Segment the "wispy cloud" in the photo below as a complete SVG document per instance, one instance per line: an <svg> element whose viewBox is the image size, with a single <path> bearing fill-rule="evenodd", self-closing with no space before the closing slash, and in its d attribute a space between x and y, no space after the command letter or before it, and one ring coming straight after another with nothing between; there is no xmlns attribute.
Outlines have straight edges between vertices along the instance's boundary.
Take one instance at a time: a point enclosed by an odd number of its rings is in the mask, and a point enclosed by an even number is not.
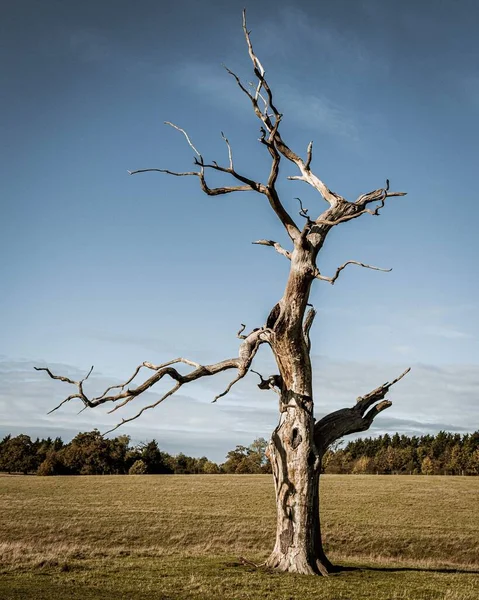
<svg viewBox="0 0 479 600"><path fill-rule="evenodd" d="M139 347L146 350L158 353L172 352L174 353L178 351L175 345L168 340L163 340L153 336L139 335L136 331L122 333L97 330L98 331L83 332L86 336L92 339L117 345L122 345L130 347Z"/></svg>
<svg viewBox="0 0 479 600"><path fill-rule="evenodd" d="M452 304L446 304L423 306L414 308L409 311L409 314L414 317L420 318L443 317L450 317L458 314L467 313L478 310L479 306L477 303L469 302L468 303Z"/></svg>
<svg viewBox="0 0 479 600"><path fill-rule="evenodd" d="M262 27L260 32L261 38L257 45L264 49L272 48L276 57L279 53L292 60L300 58L303 64L314 65L317 71L315 75L329 70L335 72L339 64L357 72L372 71L377 74L383 74L390 68L384 57L371 53L358 33L352 29L340 29L322 15L317 13L313 14L294 6L284 6L277 11L275 18L270 20ZM299 47L301 54L298 58Z"/></svg>
<svg viewBox="0 0 479 600"><path fill-rule="evenodd" d="M285 84L277 86L277 96L290 120L294 121L298 125L306 129L315 130L334 135L338 135L349 139L355 141L359 140L359 131L351 115L337 103L333 102L324 95L306 94L299 94L293 86Z"/></svg>
<svg viewBox="0 0 479 600"><path fill-rule="evenodd" d="M409 356L413 355L414 351L414 349L412 346L404 344L405 345L397 345L392 347L392 350L397 353L404 356Z"/></svg>

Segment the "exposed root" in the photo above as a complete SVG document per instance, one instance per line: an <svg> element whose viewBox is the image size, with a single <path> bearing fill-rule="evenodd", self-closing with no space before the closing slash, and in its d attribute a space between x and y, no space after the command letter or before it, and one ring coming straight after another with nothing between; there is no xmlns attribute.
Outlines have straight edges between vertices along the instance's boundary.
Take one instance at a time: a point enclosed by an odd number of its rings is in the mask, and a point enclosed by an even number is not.
<svg viewBox="0 0 479 600"><path fill-rule="evenodd" d="M257 569L258 569L262 568L266 566L266 561L262 563L258 564L245 558L245 557L240 556L239 559L240 562L245 565L251 566Z"/></svg>

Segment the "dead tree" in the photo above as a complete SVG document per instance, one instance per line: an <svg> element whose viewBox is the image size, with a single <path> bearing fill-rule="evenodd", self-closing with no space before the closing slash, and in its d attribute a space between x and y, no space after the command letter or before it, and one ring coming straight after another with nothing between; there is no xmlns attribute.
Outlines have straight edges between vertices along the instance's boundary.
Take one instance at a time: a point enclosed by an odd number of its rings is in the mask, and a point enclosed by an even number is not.
<svg viewBox="0 0 479 600"><path fill-rule="evenodd" d="M334 284L347 265L386 271L351 259L340 266L332 276L325 276L317 267L316 260L331 229L364 215L377 215L390 197L404 196L403 192L390 191L388 180L383 187L361 195L353 202L330 190L312 170L313 144L309 143L304 158L292 150L280 132L282 115L277 106L263 67L254 51L243 12L243 29L255 79L255 84L245 85L235 73L226 68L250 103L260 124L260 143L271 158L271 166L265 182L253 180L236 168L228 139L222 134L228 153L228 163L223 167L215 161L207 163L183 129L171 123L166 123L183 134L194 154L195 171L175 172L164 169L143 169L129 172L133 174L155 171L181 177L197 177L202 191L210 196L241 192L256 192L265 197L290 238L291 249L286 249L273 240L262 239L252 243L272 247L291 264L283 296L273 308L264 324L247 334L243 324L237 335L241 340L238 357L230 358L214 364L202 365L181 357L159 365L145 362L138 366L131 377L123 384L110 387L98 397L87 397L83 387L84 380L76 381L54 374L47 368L42 368L50 377L75 385L78 390L61 402L53 411L72 399L79 399L86 409L113 402L112 412L128 404L167 376L175 384L159 400L141 409L135 416L121 421L115 428L141 416L144 412L155 407L188 383L227 370L236 371L236 375L228 386L214 401L228 393L232 386L247 374L260 345L267 344L274 355L279 373L266 377L260 376L259 389L275 391L279 396L279 422L272 434L267 453L272 464L277 506L277 526L275 547L265 564L277 570L308 574L326 574L335 569L323 552L319 515L319 483L322 457L329 446L343 436L368 429L376 416L392 404L384 398L390 388L410 370L358 399L353 407L336 411L318 420L313 417L313 400L310 331L316 312L308 303L312 282L318 280ZM285 208L276 189L281 162L290 163L298 172L287 179L301 181L313 187L327 204L327 208L314 219L300 203L300 215L305 221L300 227ZM207 174L214 171L231 176L233 186L211 187L207 181ZM151 370L151 376L135 387L132 382L142 369ZM173 365L183 363L193 368L186 374L180 373Z"/></svg>

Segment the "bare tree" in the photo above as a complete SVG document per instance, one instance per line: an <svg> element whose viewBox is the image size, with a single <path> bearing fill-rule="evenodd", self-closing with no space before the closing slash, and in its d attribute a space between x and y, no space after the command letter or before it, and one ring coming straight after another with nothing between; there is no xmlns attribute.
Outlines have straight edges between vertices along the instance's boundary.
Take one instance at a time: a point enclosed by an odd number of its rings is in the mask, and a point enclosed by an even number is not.
<svg viewBox="0 0 479 600"><path fill-rule="evenodd" d="M235 73L226 68L250 103L260 123L260 143L270 155L271 167L265 183L256 181L239 171L235 165L229 140L222 134L229 157L227 166L205 161L184 130L171 123L166 123L183 134L193 152L196 171L176 172L164 169L140 169L129 174L157 171L180 177L198 177L201 190L211 197L236 192L253 191L265 197L290 238L291 249L287 250L273 240L262 239L253 243L272 247L291 263L283 296L272 309L265 323L247 334L243 324L237 335L241 340L238 357L229 358L215 364L202 365L181 357L159 365L144 361L123 384L110 387L97 397L87 397L83 388L84 380L76 381L54 374L47 368L42 368L50 377L75 385L78 390L61 402L53 411L72 399L79 399L87 409L114 402L113 412L132 401L165 377L169 377L175 384L159 400L141 409L135 416L121 421L115 428L139 417L146 411L155 407L188 383L227 370L237 371L235 377L223 392L217 395L214 401L228 393L232 386L247 374L260 345L267 344L274 355L279 373L260 378L259 389L275 391L279 397L279 422L272 434L268 448L268 455L272 464L277 506L277 526L275 547L264 565L275 569L306 574L327 574L335 569L323 551L319 515L319 482L322 458L328 447L343 436L368 429L376 416L392 404L385 397L391 386L405 375L409 369L393 380L358 398L354 406L336 411L318 420L313 417L313 400L310 331L316 312L308 302L312 282L319 280L334 284L347 265L357 265L367 269L385 270L353 260L341 264L332 276L322 275L315 262L331 228L367 214L376 216L389 198L403 196L403 192L390 191L388 180L385 186L362 195L352 202L330 190L312 170L313 144L309 142L305 159L292 150L280 132L282 115L277 107L263 67L254 51L243 12L243 29L255 79L255 84L245 85ZM280 162L291 163L298 172L287 179L305 182L314 188L326 202L327 207L317 218L312 218L300 203L300 215L305 221L300 227L284 207L277 190ZM231 176L233 185L224 187L210 187L206 176L211 170ZM151 370L151 376L134 388L133 381L142 369ZM183 375L175 367L180 362L193 368Z"/></svg>

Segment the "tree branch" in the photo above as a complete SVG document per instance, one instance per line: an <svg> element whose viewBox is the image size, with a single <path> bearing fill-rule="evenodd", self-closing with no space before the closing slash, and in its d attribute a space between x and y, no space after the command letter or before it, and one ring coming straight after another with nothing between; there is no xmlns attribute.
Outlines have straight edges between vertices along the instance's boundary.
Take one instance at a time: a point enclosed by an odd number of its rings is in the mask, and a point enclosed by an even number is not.
<svg viewBox="0 0 479 600"><path fill-rule="evenodd" d="M214 160L211 164L207 164L195 158L194 161L195 165L199 166L201 170L208 169L216 170L216 171L229 174L239 181L246 184L248 187L248 191L256 191L265 194L265 187L264 185L242 175L236 172L233 168L229 167L223 167L219 165Z"/></svg>
<svg viewBox="0 0 479 600"><path fill-rule="evenodd" d="M281 157L276 147L275 139L282 116L278 113L275 124L270 133L267 140L264 129L261 130L262 134L260 142L267 147L272 159L272 163L265 193L267 196L271 206L276 214L283 224L291 239L296 242L300 237L300 230L282 204L276 189L276 183L279 173L279 169Z"/></svg>
<svg viewBox="0 0 479 600"><path fill-rule="evenodd" d="M323 225L331 227L351 220L357 218L366 213L375 216L380 214L380 209L384 207L387 198L405 196L406 192L393 192L389 191L389 180L386 180L386 187L362 195L354 202L349 202L344 199L335 206L330 208L322 214L314 221L315 225ZM379 204L374 209L368 209L366 206L379 200ZM327 218L331 215L334 218Z"/></svg>
<svg viewBox="0 0 479 600"><path fill-rule="evenodd" d="M281 114L275 105L272 91L265 77L265 71L253 49L250 34L247 28L246 21L246 12L244 9L243 14L243 29L253 67L254 73L258 80L256 91L254 96L249 92L241 82L238 76L228 69L228 71L235 79L239 87L248 97L252 103L255 113L264 125L268 132L272 132L274 127L272 119L268 114L268 105L271 110L276 121L281 118ZM333 192L312 172L310 168L312 157L312 141L308 146L306 162L288 147L282 138L277 128L272 140L279 153L288 160L296 165L301 172L301 176L291 177L288 179L300 179L312 185L323 197L328 202L332 205L334 205L343 198ZM261 110L258 103L258 98L262 89L266 92L267 104L264 111Z"/></svg>
<svg viewBox="0 0 479 600"><path fill-rule="evenodd" d="M168 125L180 132L184 135L188 144L199 158L202 163L204 161L203 160L202 156L193 144L185 130L172 123L168 121L165 121L164 124Z"/></svg>
<svg viewBox="0 0 479 600"><path fill-rule="evenodd" d="M389 269L381 268L365 264L354 260L351 260L344 263L344 264L337 268L335 275L332 277L322 276L318 269L314 274L315 278L329 282L332 286L338 278L340 273L346 266L350 264L354 264L362 267L378 271L387 272L391 272L392 268Z"/></svg>
<svg viewBox="0 0 479 600"><path fill-rule="evenodd" d="M229 385L226 390L214 398L213 402L228 393L234 384L246 375L260 345L269 341L270 331L265 328L254 329L248 336L240 336L243 341L239 348L239 358L232 358L210 365L201 365L193 361L180 357L159 365L144 362L137 367L131 377L124 383L108 387L100 396L88 398L83 389L83 384L92 372L93 366L86 377L79 381L75 381L67 377L53 374L48 367L33 367L39 371L46 371L50 377L77 386L78 392L67 397L50 412L56 410L72 399L80 399L85 407L92 408L108 402L117 403L110 413L124 406L152 387L165 376L168 376L177 383L157 401L143 408L134 416L123 420L107 433L109 433L125 423L129 422L138 418L147 410L155 407L186 384L206 376L210 376L229 369L236 368L238 372L237 376ZM136 377L143 367L155 371L152 375L134 389L127 387ZM190 373L183 375L171 365L181 363L194 367ZM115 394L109 394L114 389L120 390ZM238 335L245 329L243 327Z"/></svg>
<svg viewBox="0 0 479 600"><path fill-rule="evenodd" d="M215 162L212 164L205 164L202 156L192 142L185 130L170 122L166 121L165 123L183 134L188 144L198 156L194 158L194 164L200 167L199 171L181 172L177 172L166 169L148 168L150 169L140 169L127 172L131 175L148 172L160 172L175 176L195 176L199 178L202 191L211 196L222 195L234 192L245 191L255 191L265 194L265 186L236 172L233 167L231 146L228 141L222 133L222 136L228 148L230 167L221 167ZM207 185L204 174L206 168L229 174L245 185L239 186L224 186L215 188L211 188Z"/></svg>
<svg viewBox="0 0 479 600"><path fill-rule="evenodd" d="M386 187L362 195L353 203L347 202L342 208L343 214L338 218L332 221L320 217L316 220L316 224L333 226L359 217L364 214L370 214L377 217L380 213L380 209L384 207L386 199L392 197L401 197L406 195L406 192L389 192L389 180L386 180ZM379 204L373 209L365 208L370 204L379 200Z"/></svg>
<svg viewBox="0 0 479 600"><path fill-rule="evenodd" d="M243 334L244 329L245 331L246 326L245 324L241 324L241 327L237 333L237 338L242 339L244 339L243 340L247 338L247 336Z"/></svg>
<svg viewBox="0 0 479 600"><path fill-rule="evenodd" d="M225 136L223 132L221 132L221 135L227 146L228 151L229 163L229 167L231 171L234 171L233 160L232 156L232 152L231 147L229 141Z"/></svg>
<svg viewBox="0 0 479 600"><path fill-rule="evenodd" d="M35 370L40 371L46 371L49 376L53 379L58 380L74 385L76 385L78 389L78 393L70 395L65 399L56 407L51 410L46 414L50 414L59 408L64 404L72 399L78 398L84 400L86 399L83 389L83 384L88 378L93 370L94 367L92 366L86 376L82 380L78 381L71 380L70 378L63 376L54 375L49 368L43 367L34 367Z"/></svg>
<svg viewBox="0 0 479 600"><path fill-rule="evenodd" d="M276 374L277 375L272 375L265 379L259 372L250 369L251 372L257 374L260 378L260 382L257 387L262 390L271 390L280 395L282 388L282 379L280 375Z"/></svg>
<svg viewBox="0 0 479 600"><path fill-rule="evenodd" d="M355 204L359 206L364 207L373 202L381 200L382 204L374 210L372 214L379 214L377 210L383 206L386 198L391 197L398 197L407 195L405 192L393 192L389 191L389 186L390 184L389 179L386 179L386 187L374 190L366 194L361 195L356 201Z"/></svg>
<svg viewBox="0 0 479 600"><path fill-rule="evenodd" d="M314 430L314 439L319 452L322 455L332 443L346 435L367 430L371 425L374 419L378 414L392 405L392 402L384 399L390 388L407 374L411 370L409 368L391 382L387 382L362 397L358 397L355 407L341 409L333 412L316 422Z"/></svg>
<svg viewBox="0 0 479 600"><path fill-rule="evenodd" d="M308 305L311 306L306 315L305 319L303 323L303 333L306 343L309 352L311 349L311 342L309 333L315 317L317 313L315 309L312 305Z"/></svg>
<svg viewBox="0 0 479 600"><path fill-rule="evenodd" d="M275 185L279 170L280 157L272 141L280 121L280 115L275 124L271 129L270 134L271 140L266 140L264 136L259 140L267 146L273 160L267 186L237 172L233 165L232 150L229 141L221 131L222 137L228 147L229 167L220 166L215 160L210 164L205 163L202 155L193 144L190 138L185 130L170 122L164 122L183 134L188 144L195 153L194 163L199 167L199 171L177 172L166 169L149 168L127 171L131 175L148 172L159 172L177 176L195 176L199 178L202 191L210 196L222 195L234 192L247 191L254 191L266 195L272 207L293 240L299 235L299 230L294 222L281 203L275 189ZM210 188L205 179L205 168L228 174L245 185L235 186L226 186ZM257 103L248 91L241 85L244 92ZM240 83L239 78L228 70L236 79Z"/></svg>
<svg viewBox="0 0 479 600"><path fill-rule="evenodd" d="M310 169L311 161L312 161L313 141L312 141L308 144L307 151L307 159L305 165L305 169Z"/></svg>
<svg viewBox="0 0 479 600"><path fill-rule="evenodd" d="M290 260L291 260L291 253L283 248L282 247L279 243L272 240L261 239L254 242L252 242L252 244L268 246L274 247L276 251L284 256Z"/></svg>
<svg viewBox="0 0 479 600"><path fill-rule="evenodd" d="M303 205L301 199L298 197L293 198L297 200L298 200L300 207L299 215L304 218L311 224L312 222L308 214L308 209L303 207Z"/></svg>
<svg viewBox="0 0 479 600"><path fill-rule="evenodd" d="M210 188L206 183L203 171L195 172L197 171L189 172L175 172L167 169L150 168L146 169L141 169L133 171L127 171L131 176L139 173L152 172L159 172L169 174L169 175L181 177L186 176L197 176L200 180L200 185L203 192L210 196L223 195L233 192L248 191L252 191L253 189L250 185L240 186L225 186L214 188ZM210 165L204 165L204 167L208 167Z"/></svg>
<svg viewBox="0 0 479 600"><path fill-rule="evenodd" d="M370 407L378 401L383 399L391 387L403 378L407 374L412 370L408 368L391 382L387 382L383 384L363 397L358 397L357 400L356 407L359 411L362 417Z"/></svg>

